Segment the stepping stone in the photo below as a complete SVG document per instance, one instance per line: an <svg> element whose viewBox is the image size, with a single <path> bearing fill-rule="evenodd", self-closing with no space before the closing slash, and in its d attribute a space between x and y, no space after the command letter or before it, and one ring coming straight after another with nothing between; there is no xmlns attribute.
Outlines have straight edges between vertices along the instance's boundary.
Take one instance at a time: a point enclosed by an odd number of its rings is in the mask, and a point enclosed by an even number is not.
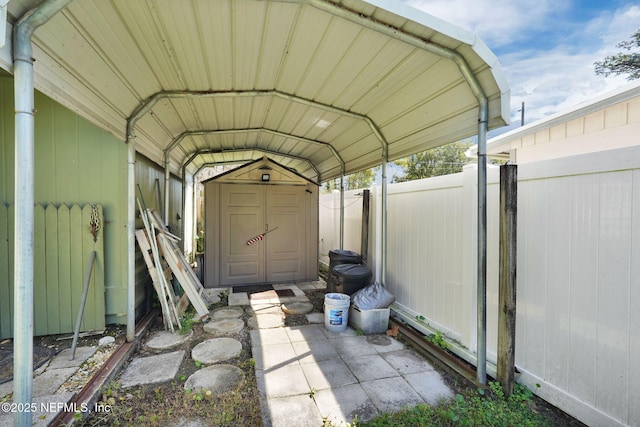
<svg viewBox="0 0 640 427"><path fill-rule="evenodd" d="M31 402L35 405L36 410L32 412L32 427L45 427L50 425L55 417L63 410L75 393L59 393L61 394L56 394L39 397L33 397ZM14 414L10 412L0 411L0 426L10 426L14 425L13 422Z"/></svg>
<svg viewBox="0 0 640 427"><path fill-rule="evenodd" d="M209 366L199 370L190 376L186 381L184 385L185 390L191 390L195 391L200 389L209 390L214 393L219 394L236 389L244 380L244 374L242 370L235 366L223 364L225 365L217 365Z"/></svg>
<svg viewBox="0 0 640 427"><path fill-rule="evenodd" d="M324 313L310 313L306 315L307 321L312 324L320 324L324 323Z"/></svg>
<svg viewBox="0 0 640 427"><path fill-rule="evenodd" d="M191 355L194 360L203 364L209 365L220 361L224 361L230 359L239 355L242 350L242 344L237 339L223 337L206 340L200 343L193 348Z"/></svg>
<svg viewBox="0 0 640 427"><path fill-rule="evenodd" d="M282 311L288 314L307 314L313 310L313 305L309 302L292 302L282 306Z"/></svg>
<svg viewBox="0 0 640 427"><path fill-rule="evenodd" d="M122 388L126 388L143 384L149 384L160 383L172 380L175 376L184 357L184 350L152 356L134 359L123 373L120 379Z"/></svg>
<svg viewBox="0 0 640 427"><path fill-rule="evenodd" d="M208 289L203 289L201 293L202 297L210 304L214 304L219 303L221 299L219 295L222 290L223 289L215 288L212 288Z"/></svg>
<svg viewBox="0 0 640 427"><path fill-rule="evenodd" d="M63 384L77 371L77 367L67 367L69 368L48 369L43 373L33 379L33 388L32 395L35 397L40 397L54 394L58 389Z"/></svg>
<svg viewBox="0 0 640 427"><path fill-rule="evenodd" d="M211 312L212 319L216 320L230 318L237 318L241 317L244 313L244 309L241 307L222 307Z"/></svg>
<svg viewBox="0 0 640 427"><path fill-rule="evenodd" d="M230 318L228 319L223 319L212 321L207 323L203 326L203 330L208 333L214 335L240 333L244 328L245 324L243 320L238 318Z"/></svg>
<svg viewBox="0 0 640 427"><path fill-rule="evenodd" d="M250 304L249 298L247 293L245 292L241 292L243 293L233 293L229 294L228 299L228 305L231 306L245 306Z"/></svg>
<svg viewBox="0 0 640 427"><path fill-rule="evenodd" d="M284 320L281 315L273 314L260 314L250 318L247 322L248 326L253 329L257 329L276 328L284 326Z"/></svg>
<svg viewBox="0 0 640 427"><path fill-rule="evenodd" d="M70 360L72 352L71 348L63 350L51 361L47 369L53 369L73 367L78 367L93 355L96 351L98 347L90 346L83 347L76 347L75 356L73 360Z"/></svg>
<svg viewBox="0 0 640 427"><path fill-rule="evenodd" d="M159 331L154 333L151 338L147 341L146 346L147 347L154 350L166 350L171 348L176 347L184 343L190 339L193 335L193 331L190 331L189 334L182 334L174 332L168 331Z"/></svg>

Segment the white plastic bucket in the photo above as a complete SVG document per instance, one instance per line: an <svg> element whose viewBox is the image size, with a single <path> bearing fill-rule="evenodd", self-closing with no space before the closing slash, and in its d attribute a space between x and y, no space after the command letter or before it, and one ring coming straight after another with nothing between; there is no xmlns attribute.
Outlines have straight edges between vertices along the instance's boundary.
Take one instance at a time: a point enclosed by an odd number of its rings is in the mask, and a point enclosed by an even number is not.
<svg viewBox="0 0 640 427"><path fill-rule="evenodd" d="M334 332L341 332L347 329L346 328L348 323L348 317L350 302L350 296L346 294L336 293L327 293L325 296L324 306L325 318L325 326L327 330Z"/></svg>

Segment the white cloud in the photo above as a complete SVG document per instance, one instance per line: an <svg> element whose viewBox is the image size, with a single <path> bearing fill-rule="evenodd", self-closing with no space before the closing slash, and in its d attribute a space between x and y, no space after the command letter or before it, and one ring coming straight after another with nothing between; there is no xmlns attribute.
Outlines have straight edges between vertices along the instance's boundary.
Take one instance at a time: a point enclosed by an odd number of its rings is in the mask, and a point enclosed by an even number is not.
<svg viewBox="0 0 640 427"><path fill-rule="evenodd" d="M627 40L632 33L640 28L640 5L629 4L619 8L605 9L597 16L586 22L576 22L580 3L574 0L520 0L516 2L509 0L407 0L408 4L434 16L474 32L497 54L511 88L512 126L519 126L521 101L525 102L526 123L547 117L629 83L624 77L604 77L595 75L593 63L620 50L616 46L620 41Z"/></svg>
<svg viewBox="0 0 640 427"><path fill-rule="evenodd" d="M507 0L408 0L407 4L456 25L476 33L488 45L494 48L512 43L527 37L527 28L542 29L554 25L550 16L561 12L567 8L569 3L567 0L521 0L517 1Z"/></svg>

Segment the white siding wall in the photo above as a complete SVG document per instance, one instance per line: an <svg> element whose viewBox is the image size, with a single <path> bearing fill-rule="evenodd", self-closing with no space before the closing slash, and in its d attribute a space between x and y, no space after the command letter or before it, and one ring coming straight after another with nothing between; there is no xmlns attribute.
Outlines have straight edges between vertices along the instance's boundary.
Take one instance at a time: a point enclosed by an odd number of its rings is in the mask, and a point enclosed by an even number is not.
<svg viewBox="0 0 640 427"><path fill-rule="evenodd" d="M640 146L554 160L526 164L519 167L517 311L516 363L521 373L519 380L545 399L590 425L640 425L640 336ZM388 257L386 285L396 296L399 309L425 318L425 322L456 340L474 353L476 345L476 169L468 168L460 174L388 186ZM499 175L497 169L490 169L488 195L488 240L487 339L488 359L495 363L497 342ZM339 209L327 210L327 195L320 200L321 240L329 230L337 237ZM357 235L359 245L359 222L356 218L346 222L346 236ZM380 204L379 193L374 190L372 207ZM372 208L372 216L379 215L379 209ZM380 249L371 255L379 256Z"/></svg>

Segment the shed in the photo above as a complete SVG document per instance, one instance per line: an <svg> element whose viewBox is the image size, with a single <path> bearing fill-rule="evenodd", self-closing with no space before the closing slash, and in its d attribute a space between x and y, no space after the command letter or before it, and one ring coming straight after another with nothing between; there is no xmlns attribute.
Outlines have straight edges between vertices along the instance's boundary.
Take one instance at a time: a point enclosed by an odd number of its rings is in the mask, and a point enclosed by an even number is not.
<svg viewBox="0 0 640 427"><path fill-rule="evenodd" d="M267 283L318 279L318 185L296 172L268 158L264 157L204 182L205 192L205 256L204 281L206 287Z"/></svg>

